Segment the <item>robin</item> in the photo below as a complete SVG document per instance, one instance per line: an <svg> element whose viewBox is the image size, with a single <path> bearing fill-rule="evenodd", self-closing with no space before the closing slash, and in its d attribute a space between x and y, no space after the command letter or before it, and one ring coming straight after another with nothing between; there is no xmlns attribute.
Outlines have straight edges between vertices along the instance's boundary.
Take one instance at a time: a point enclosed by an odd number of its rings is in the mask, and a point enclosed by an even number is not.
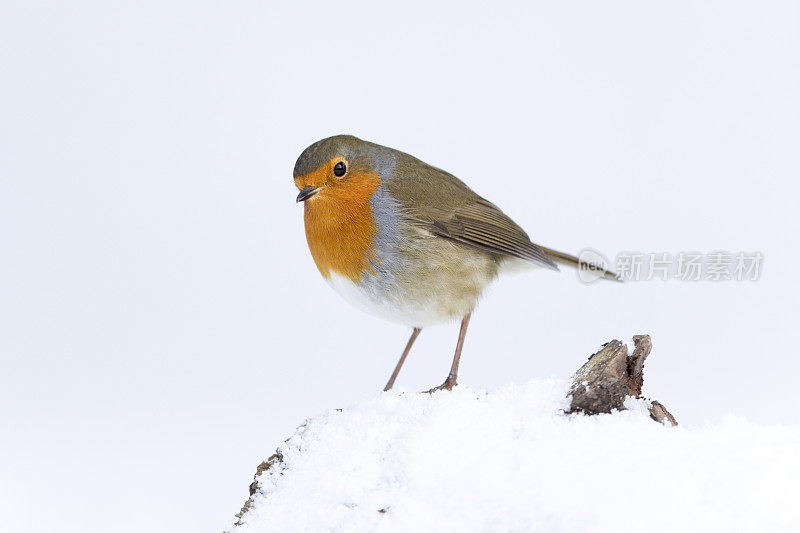
<svg viewBox="0 0 800 533"><path fill-rule="evenodd" d="M311 255L324 279L345 299L364 311L413 328L410 338L384 390L390 390L414 342L424 327L461 318L461 325L451 369L443 384L428 391L451 390L456 383L460 357L470 317L483 291L500 273L523 265L558 270L556 263L576 267L601 268L580 262L579 258L532 243L524 230L492 203L478 195L456 177L403 152L346 135L338 135L318 141L304 150L296 162L293 174L295 184L300 191L296 201L304 203L305 232ZM601 269L603 278L617 279L614 273Z"/></svg>

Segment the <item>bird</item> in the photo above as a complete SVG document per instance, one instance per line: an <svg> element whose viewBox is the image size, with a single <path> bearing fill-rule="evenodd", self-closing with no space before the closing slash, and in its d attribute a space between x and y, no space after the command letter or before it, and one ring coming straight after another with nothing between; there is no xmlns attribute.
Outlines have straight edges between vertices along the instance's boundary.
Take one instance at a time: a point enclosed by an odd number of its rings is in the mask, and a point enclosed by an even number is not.
<svg viewBox="0 0 800 533"><path fill-rule="evenodd" d="M486 287L501 274L525 266L558 270L558 264L579 268L593 268L603 278L617 280L617 275L601 266L580 261L577 257L533 243L526 232L497 206L480 196L454 175L403 152L349 135L336 135L315 142L303 150L294 165L293 180L299 192L295 202L302 203L306 240L317 269L330 286L348 302L368 313L412 328L412 333L384 389L391 389L413 345L423 328L460 319L461 324L450 371L442 384L427 391L451 390L456 385L461 354L472 313Z"/></svg>

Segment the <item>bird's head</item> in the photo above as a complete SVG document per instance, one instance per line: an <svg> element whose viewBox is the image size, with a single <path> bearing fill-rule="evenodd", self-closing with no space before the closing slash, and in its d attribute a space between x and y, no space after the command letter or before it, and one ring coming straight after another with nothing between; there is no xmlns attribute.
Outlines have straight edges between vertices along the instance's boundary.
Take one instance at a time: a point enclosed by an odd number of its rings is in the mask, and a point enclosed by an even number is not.
<svg viewBox="0 0 800 533"><path fill-rule="evenodd" d="M332 204L353 203L362 203L368 200L380 184L382 175L388 170L387 165L393 161L391 153L383 147L363 141L351 135L338 135L318 141L304 150L296 162L293 173L295 185L300 191L297 197L297 202L305 202L308 209L311 203L323 202Z"/></svg>

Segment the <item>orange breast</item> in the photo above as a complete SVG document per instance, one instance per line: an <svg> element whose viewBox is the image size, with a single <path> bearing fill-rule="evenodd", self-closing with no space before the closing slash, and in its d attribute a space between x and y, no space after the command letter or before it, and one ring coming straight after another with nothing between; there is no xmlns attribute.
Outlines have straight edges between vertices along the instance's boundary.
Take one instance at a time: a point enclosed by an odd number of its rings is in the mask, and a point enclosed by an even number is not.
<svg viewBox="0 0 800 533"><path fill-rule="evenodd" d="M373 240L377 232L369 201L381 182L377 173L362 172L344 181L326 187L312 199L305 202L304 214L306 236L312 256L321 274L327 279L333 273L346 277L356 283L360 280L364 272L370 270L369 260L374 255Z"/></svg>

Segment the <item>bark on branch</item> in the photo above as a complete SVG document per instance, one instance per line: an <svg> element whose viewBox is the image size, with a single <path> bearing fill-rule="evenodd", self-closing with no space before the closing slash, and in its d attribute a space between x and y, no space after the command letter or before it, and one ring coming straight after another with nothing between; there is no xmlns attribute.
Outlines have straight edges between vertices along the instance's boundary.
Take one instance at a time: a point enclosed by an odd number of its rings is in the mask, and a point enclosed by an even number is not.
<svg viewBox="0 0 800 533"><path fill-rule="evenodd" d="M591 415L625 409L624 404L625 398L631 396L642 399L643 373L644 363L652 348L652 344L649 335L637 335L633 337L634 347L633 353L629 355L627 346L618 340L614 340L604 345L601 350L589 357L588 361L576 372L570 391L571 401L568 413L578 412ZM662 404L650 400L650 415L656 421L676 426L677 422Z"/></svg>

